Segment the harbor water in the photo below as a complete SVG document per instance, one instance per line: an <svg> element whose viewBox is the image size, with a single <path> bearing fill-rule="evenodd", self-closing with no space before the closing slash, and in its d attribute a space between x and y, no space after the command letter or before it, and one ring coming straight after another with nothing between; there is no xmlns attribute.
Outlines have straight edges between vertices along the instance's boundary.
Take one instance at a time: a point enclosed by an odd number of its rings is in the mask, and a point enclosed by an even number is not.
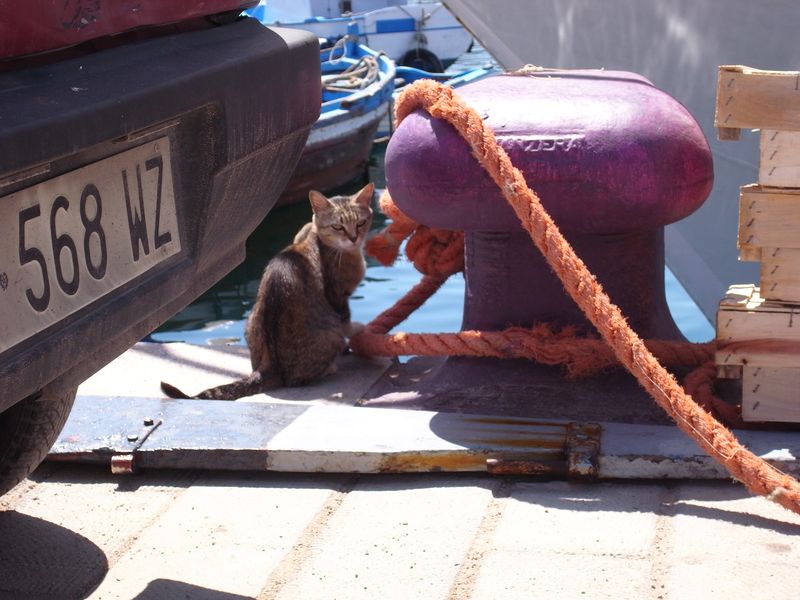
<svg viewBox="0 0 800 600"><path fill-rule="evenodd" d="M198 344L244 344L244 324L253 303L263 269L270 258L291 242L298 229L310 219L311 211L306 202L273 210L248 239L245 262L148 337L151 341L164 342L180 341ZM352 320L366 323L390 306L420 280L420 275L402 254L394 266L387 268L368 258L366 278L351 299ZM463 304L464 278L459 274L454 276L427 302L397 329L412 332L438 332L459 331ZM701 342L714 338L714 328L670 271L665 268L665 282L667 301L674 318L682 332L690 341ZM368 177L379 188L385 187L383 162L386 143L375 144L371 155ZM470 51L460 58L449 70L454 72L491 63L491 56L475 44ZM381 230L386 221L377 210L377 194L373 231ZM335 192L350 193L358 190L366 181L359 181Z"/></svg>

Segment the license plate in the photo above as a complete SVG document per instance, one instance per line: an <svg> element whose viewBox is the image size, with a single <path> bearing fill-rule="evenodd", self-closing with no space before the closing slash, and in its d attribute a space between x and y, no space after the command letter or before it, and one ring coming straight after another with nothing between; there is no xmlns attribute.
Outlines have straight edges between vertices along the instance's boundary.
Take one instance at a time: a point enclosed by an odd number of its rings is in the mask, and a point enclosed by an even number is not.
<svg viewBox="0 0 800 600"><path fill-rule="evenodd" d="M63 319L151 269L181 250L173 186L169 138L165 137L0 198L0 353Z"/></svg>

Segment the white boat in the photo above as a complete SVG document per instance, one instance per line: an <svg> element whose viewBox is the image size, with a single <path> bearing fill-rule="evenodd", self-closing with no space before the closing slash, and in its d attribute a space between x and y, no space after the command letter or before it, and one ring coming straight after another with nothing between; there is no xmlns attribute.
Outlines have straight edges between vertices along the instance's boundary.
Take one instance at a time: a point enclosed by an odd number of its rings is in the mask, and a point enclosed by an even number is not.
<svg viewBox="0 0 800 600"><path fill-rule="evenodd" d="M320 37L331 41L344 37L348 32L348 25L355 23L358 29L359 42L386 54L398 64L434 72L442 72L470 47L472 37L440 2L391 0L261 0L260 4L246 12L266 25L305 29Z"/></svg>
<svg viewBox="0 0 800 600"><path fill-rule="evenodd" d="M598 3L585 0L505 0L496 4L476 0L444 0L450 10L505 69L514 70L526 64L557 68L602 68L638 72L686 106L698 121L711 145L715 164L715 185L710 197L696 213L666 229L666 256L668 265L712 323L719 303L730 284L758 282L758 263L739 263L736 243L739 187L757 180L758 136L745 134L739 142L718 141L714 124L715 99L718 65L740 64L769 70L796 70L800 64L800 48L795 39L800 7L795 0L765 0L759 3L742 0L606 0Z"/></svg>

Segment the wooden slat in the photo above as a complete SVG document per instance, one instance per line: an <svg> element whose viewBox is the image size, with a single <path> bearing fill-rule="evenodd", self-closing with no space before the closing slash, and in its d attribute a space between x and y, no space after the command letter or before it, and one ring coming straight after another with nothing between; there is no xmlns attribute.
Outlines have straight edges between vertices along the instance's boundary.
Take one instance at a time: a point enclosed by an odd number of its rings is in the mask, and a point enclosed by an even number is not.
<svg viewBox="0 0 800 600"><path fill-rule="evenodd" d="M739 248L748 251L751 247L786 248L800 248L800 190L796 190L749 185L741 188L738 242Z"/></svg>
<svg viewBox="0 0 800 600"><path fill-rule="evenodd" d="M758 246L754 246L740 243L738 245L738 260L745 262L757 262L761 261L762 248Z"/></svg>
<svg viewBox="0 0 800 600"><path fill-rule="evenodd" d="M760 277L760 293L765 299L800 304L800 248L763 248L761 254Z"/></svg>
<svg viewBox="0 0 800 600"><path fill-rule="evenodd" d="M794 131L800 131L800 71L765 71L742 66L719 66L715 122L715 126L727 130L739 128L755 128ZM724 132L728 136L730 140L730 132Z"/></svg>
<svg viewBox="0 0 800 600"><path fill-rule="evenodd" d="M747 340L781 340L789 342L800 342L800 305L787 304L765 300L759 295L757 286L732 286L733 292L729 291L728 296L721 302L717 317L717 339L719 343L740 342Z"/></svg>
<svg viewBox="0 0 800 600"><path fill-rule="evenodd" d="M742 369L744 365L753 366L791 368L800 368L800 342L781 340L746 340L742 341L719 341L715 357L718 378L727 379L740 379L742 375Z"/></svg>
<svg viewBox="0 0 800 600"><path fill-rule="evenodd" d="M742 388L742 417L746 421L787 422L800 423L800 368L782 368L746 366L743 369Z"/></svg>
<svg viewBox="0 0 800 600"><path fill-rule="evenodd" d="M766 186L800 188L800 132L790 131L762 130L760 136L759 185Z"/></svg>

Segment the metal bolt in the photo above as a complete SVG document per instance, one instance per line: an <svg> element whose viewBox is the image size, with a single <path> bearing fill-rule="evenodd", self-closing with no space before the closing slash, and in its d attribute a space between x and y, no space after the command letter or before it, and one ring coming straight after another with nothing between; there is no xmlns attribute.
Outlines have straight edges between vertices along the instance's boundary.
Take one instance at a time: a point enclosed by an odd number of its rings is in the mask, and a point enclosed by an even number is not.
<svg viewBox="0 0 800 600"><path fill-rule="evenodd" d="M139 437L138 434L131 434L127 435L127 440L130 442L135 442L137 441Z"/></svg>
<svg viewBox="0 0 800 600"><path fill-rule="evenodd" d="M150 426L154 425L154 420L155 419L147 417L149 418L145 418L143 422L144 426Z"/></svg>

